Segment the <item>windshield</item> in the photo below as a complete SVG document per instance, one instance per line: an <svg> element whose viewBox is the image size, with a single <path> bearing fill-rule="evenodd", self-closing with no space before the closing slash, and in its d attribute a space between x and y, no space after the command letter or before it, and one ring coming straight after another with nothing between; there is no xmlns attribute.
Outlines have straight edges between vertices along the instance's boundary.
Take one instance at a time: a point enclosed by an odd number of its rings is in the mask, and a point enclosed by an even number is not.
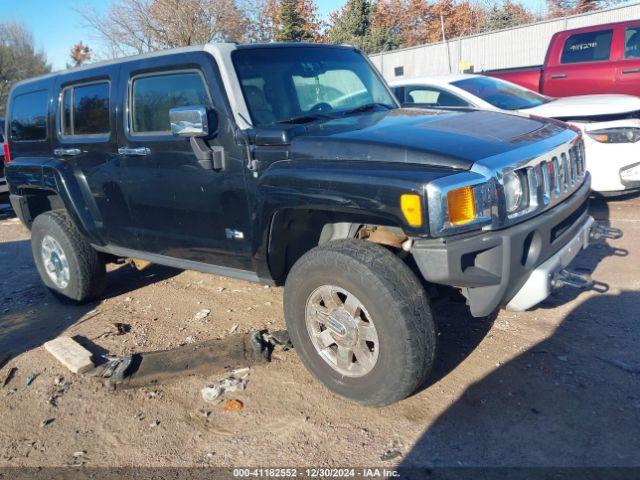
<svg viewBox="0 0 640 480"><path fill-rule="evenodd" d="M453 85L466 91L476 96L498 108L506 110L515 110L532 108L550 102L550 98L508 82L489 77L474 77L468 79L452 82Z"/></svg>
<svg viewBox="0 0 640 480"><path fill-rule="evenodd" d="M369 63L355 50L343 48L299 47L250 48L235 50L232 55L233 61L253 123L258 126L299 119L307 121L377 108L396 108L397 104Z"/></svg>

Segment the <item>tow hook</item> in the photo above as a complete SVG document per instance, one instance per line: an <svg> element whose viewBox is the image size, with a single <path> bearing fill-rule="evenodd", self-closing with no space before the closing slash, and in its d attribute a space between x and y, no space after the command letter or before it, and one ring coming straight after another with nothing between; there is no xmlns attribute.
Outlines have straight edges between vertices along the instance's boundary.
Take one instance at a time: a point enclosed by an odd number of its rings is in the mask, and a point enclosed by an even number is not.
<svg viewBox="0 0 640 480"><path fill-rule="evenodd" d="M606 293L609 289L609 284L595 280L587 273L577 271L564 268L556 273L551 280L551 287L555 289L565 286L570 286L582 290L587 291L591 290L600 293Z"/></svg>
<svg viewBox="0 0 640 480"><path fill-rule="evenodd" d="M606 226L600 222L595 221L592 225L589 234L589 239L592 241L596 241L608 239L614 240L622 237L623 233L621 229Z"/></svg>
<svg viewBox="0 0 640 480"><path fill-rule="evenodd" d="M595 282L589 274L575 271L564 268L556 273L552 279L551 284L555 289L565 285L585 290L589 290L593 288Z"/></svg>

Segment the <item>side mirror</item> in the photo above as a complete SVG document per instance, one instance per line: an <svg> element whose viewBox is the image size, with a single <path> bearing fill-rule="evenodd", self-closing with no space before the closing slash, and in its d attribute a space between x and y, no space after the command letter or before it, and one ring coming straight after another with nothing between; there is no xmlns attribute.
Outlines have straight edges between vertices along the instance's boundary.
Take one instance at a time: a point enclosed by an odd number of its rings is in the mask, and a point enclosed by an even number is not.
<svg viewBox="0 0 640 480"><path fill-rule="evenodd" d="M209 135L209 129L207 111L203 106L188 106L184 107L179 107L170 109L169 113L171 132L174 136L189 137L205 137Z"/></svg>

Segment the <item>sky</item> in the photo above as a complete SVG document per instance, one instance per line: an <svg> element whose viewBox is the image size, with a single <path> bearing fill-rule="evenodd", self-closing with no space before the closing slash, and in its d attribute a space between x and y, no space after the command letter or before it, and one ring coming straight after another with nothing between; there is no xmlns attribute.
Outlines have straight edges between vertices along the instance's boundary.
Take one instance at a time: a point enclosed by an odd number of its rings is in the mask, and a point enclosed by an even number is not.
<svg viewBox="0 0 640 480"><path fill-rule="evenodd" d="M107 9L113 0L0 0L0 22L17 20L25 23L32 32L37 46L45 51L48 59L55 71L64 68L69 59L69 53L72 46L80 40L97 50L96 45L97 41L93 36L92 32L84 26L82 17L76 12L75 8L87 8L102 11ZM331 12L341 7L347 0L316 0L321 17L327 18ZM537 12L545 5L544 0L524 0L523 3Z"/></svg>

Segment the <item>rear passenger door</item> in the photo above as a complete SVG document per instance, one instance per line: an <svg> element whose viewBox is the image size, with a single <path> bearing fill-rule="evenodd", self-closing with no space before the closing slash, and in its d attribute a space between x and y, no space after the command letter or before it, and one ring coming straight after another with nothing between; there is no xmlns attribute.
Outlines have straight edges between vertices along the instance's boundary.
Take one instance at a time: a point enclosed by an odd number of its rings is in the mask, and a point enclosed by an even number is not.
<svg viewBox="0 0 640 480"><path fill-rule="evenodd" d="M615 93L635 95L640 95L640 21L638 24L622 26L618 27L615 32L616 38L615 44L621 46L617 50L619 57L616 63L616 80Z"/></svg>
<svg viewBox="0 0 640 480"><path fill-rule="evenodd" d="M550 96L559 97L598 93L610 93L614 91L615 77L614 64L610 61L613 36L613 28L600 30L559 36L558 40L563 48L554 53L560 58L550 58L548 65L544 70L543 93Z"/></svg>
<svg viewBox="0 0 640 480"><path fill-rule="evenodd" d="M23 184L31 184L36 179L42 178L42 163L51 160L51 146L52 128L49 119L50 98L53 81L49 78L34 81L16 88L9 100L5 129L10 148L11 164L7 166L6 171L7 178L14 188L19 188ZM20 167L15 169L10 168L13 166Z"/></svg>
<svg viewBox="0 0 640 480"><path fill-rule="evenodd" d="M122 65L120 88L122 95L123 113L120 117L123 132L119 142L120 161L127 165L127 202L138 221L130 227L140 239L140 249L146 252L187 260L244 269L250 269L250 224L244 181L246 166L243 149L236 144L230 111L221 84L220 74L213 58L205 52L195 51L130 62ZM223 148L226 161L223 170L207 170L200 165L192 149L188 138L173 136L170 131L169 110L176 107L202 105L210 112L209 128L212 133L207 140L209 146ZM218 114L213 114L214 107Z"/></svg>
<svg viewBox="0 0 640 480"><path fill-rule="evenodd" d="M55 112L53 119L55 133L52 143L52 155L58 163L57 170L64 176L68 186L76 191L71 193L77 201L81 200L94 222L98 233L106 243L131 244L135 242L125 227L130 214L124 201L120 181L120 171L116 156L117 147L115 114L116 108L114 91L118 76L118 67L113 65L57 76L56 84Z"/></svg>

